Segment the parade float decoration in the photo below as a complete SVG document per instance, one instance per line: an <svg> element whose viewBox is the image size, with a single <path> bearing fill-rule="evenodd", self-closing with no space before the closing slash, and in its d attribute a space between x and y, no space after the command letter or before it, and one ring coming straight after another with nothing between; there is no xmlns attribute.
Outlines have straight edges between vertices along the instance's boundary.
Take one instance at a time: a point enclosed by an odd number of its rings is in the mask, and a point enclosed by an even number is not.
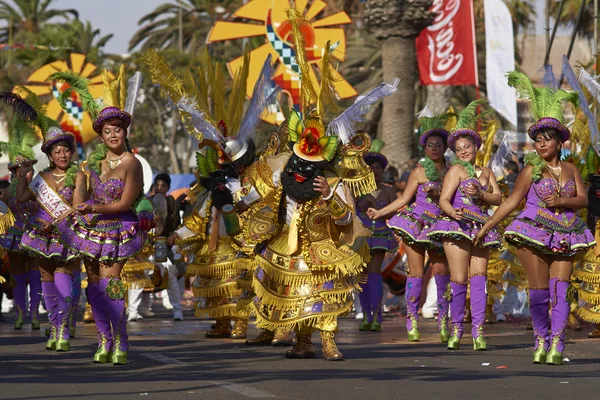
<svg viewBox="0 0 600 400"><path fill-rule="evenodd" d="M86 55L72 53L69 60L56 61L43 66L30 75L24 86L43 100L48 99L46 112L48 117L59 122L63 131L70 132L76 137L78 148L97 137L97 135L92 128L92 120L88 113L83 111L82 100L76 92L72 90L67 103L67 111L63 110L58 100L61 94L70 87L65 82L47 82L48 77L57 72L72 71L89 80L89 92L95 99L103 96L103 84L102 75L96 66L86 61ZM114 79L114 75L109 73L110 78ZM17 93L18 88L14 88Z"/></svg>
<svg viewBox="0 0 600 400"><path fill-rule="evenodd" d="M311 66L310 77L315 85L319 85L315 68L319 69L324 53L326 44L329 40L333 49L332 56L341 63L345 60L347 44L344 29L339 26L351 24L351 18L343 11L320 18L321 13L327 9L327 3L320 0L297 0L292 4L287 0L252 0L234 12L233 17L240 19L248 20L248 22L239 22L217 21L209 34L207 42L211 43L231 40L264 37L265 43L250 52L251 60L246 96L250 97L264 62L269 54L273 57L275 73L273 79L288 97L292 107L300 111L300 69L297 63L292 39L292 27L287 18L286 10L293 6L300 11L303 17L300 27L306 50L306 57ZM358 95L355 89L330 65L335 91L342 100ZM281 123L285 118L280 110L266 110L262 120L275 124ZM242 56L226 64L231 76L242 66L244 57Z"/></svg>

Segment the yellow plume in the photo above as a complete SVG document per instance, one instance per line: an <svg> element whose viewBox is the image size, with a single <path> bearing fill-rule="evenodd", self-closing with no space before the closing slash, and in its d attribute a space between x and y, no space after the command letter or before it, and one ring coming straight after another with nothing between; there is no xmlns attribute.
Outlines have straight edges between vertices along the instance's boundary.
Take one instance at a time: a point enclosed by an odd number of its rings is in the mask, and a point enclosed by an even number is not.
<svg viewBox="0 0 600 400"><path fill-rule="evenodd" d="M310 71L310 66L305 58L305 44L303 36L300 30L300 23L305 21L304 17L301 14L296 8L289 8L287 11L287 15L292 27L292 36L294 43L294 48L296 57L296 61L299 66L301 74L301 101L302 113L304 113L309 106L317 101L318 96L312 82Z"/></svg>

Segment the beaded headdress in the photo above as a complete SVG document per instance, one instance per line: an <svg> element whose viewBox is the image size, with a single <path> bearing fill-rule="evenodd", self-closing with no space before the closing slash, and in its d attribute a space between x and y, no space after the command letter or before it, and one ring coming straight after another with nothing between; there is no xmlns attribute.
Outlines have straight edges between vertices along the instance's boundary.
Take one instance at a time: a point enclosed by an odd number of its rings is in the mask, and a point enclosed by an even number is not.
<svg viewBox="0 0 600 400"><path fill-rule="evenodd" d="M68 146L72 153L75 151L75 139L74 135L69 132L63 132L62 128L56 127L50 127L44 135L43 143L41 149L45 154L49 154L51 149L54 144L61 142L65 142Z"/></svg>
<svg viewBox="0 0 600 400"><path fill-rule="evenodd" d="M476 148L479 149L482 144L482 138L475 130L475 124L478 119L484 115L484 113L476 115L477 107L487 103L484 99L479 99L472 102L462 110L458 114L456 125L450 129L450 134L448 137L448 147L454 151L456 140L462 136L470 136L474 141Z"/></svg>
<svg viewBox="0 0 600 400"><path fill-rule="evenodd" d="M578 93L547 87L534 87L529 77L522 73L516 71L512 71L507 74L508 80L508 85L515 88L519 97L523 99L531 99L531 113L536 122L529 127L528 132L529 137L533 139L540 130L551 128L559 132L562 142L569 140L570 132L563 124L564 120L563 101L569 102L577 107L579 103Z"/></svg>

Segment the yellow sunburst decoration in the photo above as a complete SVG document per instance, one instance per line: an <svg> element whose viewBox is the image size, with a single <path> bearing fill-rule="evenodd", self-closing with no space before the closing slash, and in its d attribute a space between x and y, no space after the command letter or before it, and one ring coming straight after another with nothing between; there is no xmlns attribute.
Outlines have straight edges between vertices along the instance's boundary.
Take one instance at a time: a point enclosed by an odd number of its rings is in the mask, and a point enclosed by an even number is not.
<svg viewBox="0 0 600 400"><path fill-rule="evenodd" d="M80 97L73 91L71 97L67 102L68 110L63 110L57 100L61 93L69 87L65 82L46 82L47 78L55 72L71 70L90 80L89 91L95 99L103 96L103 83L102 76L95 65L86 62L86 55L72 53L69 61L56 61L43 66L30 75L27 82L24 86L39 96L51 95L51 99L47 105L47 116L59 122L63 130L74 134L79 144L84 144L96 138L97 134L92 130L92 121L88 113L83 111ZM110 78L114 80L114 75L109 73Z"/></svg>
<svg viewBox="0 0 600 400"><path fill-rule="evenodd" d="M247 96L251 96L256 81L266 57L271 54L276 65L273 79L289 97L294 108L299 109L300 103L300 76L298 66L295 62L294 46L290 37L292 30L285 11L291 6L289 0L252 0L234 12L234 17L256 22L232 22L220 21L215 24L208 36L208 43L261 36L265 36L265 44L251 51L251 60L247 91ZM300 27L306 49L306 58L310 64L318 66L323 56L326 43L330 41L334 50L332 56L341 62L345 59L347 45L344 29L335 26L350 24L352 19L343 11L319 19L319 16L328 4L321 0L295 0L294 5L305 18ZM356 96L358 92L332 67L331 72L337 94L343 99ZM243 65L243 56L227 63L231 76ZM282 113L264 115L264 121L278 124L284 121ZM310 77L314 83L318 82L314 68L310 69Z"/></svg>

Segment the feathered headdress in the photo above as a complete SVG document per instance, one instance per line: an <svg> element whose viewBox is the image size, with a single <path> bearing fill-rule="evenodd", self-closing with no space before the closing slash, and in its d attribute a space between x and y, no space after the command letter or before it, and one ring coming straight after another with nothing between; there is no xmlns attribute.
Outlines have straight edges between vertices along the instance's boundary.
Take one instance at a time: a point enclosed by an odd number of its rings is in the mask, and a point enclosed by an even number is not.
<svg viewBox="0 0 600 400"><path fill-rule="evenodd" d="M449 133L446 128L446 124L448 120L448 114L446 113L439 115L434 115L432 111L426 105L425 108L419 113L417 115L420 124L419 133L420 131L419 142L420 146L424 148L429 137L433 135L437 135L441 136L447 140Z"/></svg>
<svg viewBox="0 0 600 400"><path fill-rule="evenodd" d="M18 87L23 92L27 94L27 98L25 99L17 93L7 92L0 93L0 102L12 108L15 113L12 119L9 129L9 141L0 143L0 152L4 153L8 153L10 161L9 170L17 169L22 162L28 160L36 163L35 155L32 149L39 141L35 131L35 126L39 127L43 134L49 123L40 102L36 95L24 88Z"/></svg>
<svg viewBox="0 0 600 400"><path fill-rule="evenodd" d="M478 150L481 147L482 143L482 138L476 131L475 125L476 121L487 113L485 112L477 115L477 110L478 106L487 104L487 100L482 99L473 101L458 113L456 123L450 130L450 134L448 137L448 147L454 151L456 140L462 136L470 136L474 141Z"/></svg>
<svg viewBox="0 0 600 400"><path fill-rule="evenodd" d="M95 120L101 108L101 104L94 99L89 90L89 80L72 71L60 71L52 74L47 78L47 81L62 81L69 85L59 96L58 100L62 108L65 109L68 107L67 102L74 92L80 97L83 109L90 114L91 120Z"/></svg>
<svg viewBox="0 0 600 400"><path fill-rule="evenodd" d="M564 117L563 102L566 101L571 103L577 107L579 103L578 93L574 92L570 92L560 89L556 89L548 87L535 87L527 75L516 71L512 71L507 74L508 80L508 85L515 88L519 97L525 99L531 99L531 113L536 122L529 127L528 134L532 140L540 130L551 128L556 130L560 133L563 142L567 140L570 136L569 130L563 125Z"/></svg>
<svg viewBox="0 0 600 400"><path fill-rule="evenodd" d="M217 143L220 148L219 159L221 163L235 161L244 155L248 149L248 142L253 139L256 127L265 108L275 102L280 89L272 83L273 70L271 56L268 56L259 75L248 108L244 111L250 62L250 52L246 47L242 66L234 75L231 93L226 97L223 70L219 63L213 65L207 50L203 52L197 79L189 70L183 82L174 75L163 58L151 49L142 58L150 70L152 81L160 86L162 92L176 105L188 134L201 141L207 139ZM212 107L208 106L212 101Z"/></svg>
<svg viewBox="0 0 600 400"><path fill-rule="evenodd" d="M319 68L321 75L319 86L315 87L312 77L313 73L305 55L305 48L304 39L300 27L304 20L300 12L294 8L287 9L288 19L292 28L292 39L294 43L294 52L292 56L297 64L301 79L301 109L302 115L297 110L292 110L288 122L290 140L294 142L293 151L297 156L310 161L331 161L335 155L340 142L344 145L350 144L353 137L357 132L354 125L362 120L373 104L383 97L388 96L397 91L399 79L395 78L391 84L382 83L364 95L358 97L353 105L334 118L328 121L327 113L340 110L338 105L334 85L331 43L327 41Z"/></svg>

